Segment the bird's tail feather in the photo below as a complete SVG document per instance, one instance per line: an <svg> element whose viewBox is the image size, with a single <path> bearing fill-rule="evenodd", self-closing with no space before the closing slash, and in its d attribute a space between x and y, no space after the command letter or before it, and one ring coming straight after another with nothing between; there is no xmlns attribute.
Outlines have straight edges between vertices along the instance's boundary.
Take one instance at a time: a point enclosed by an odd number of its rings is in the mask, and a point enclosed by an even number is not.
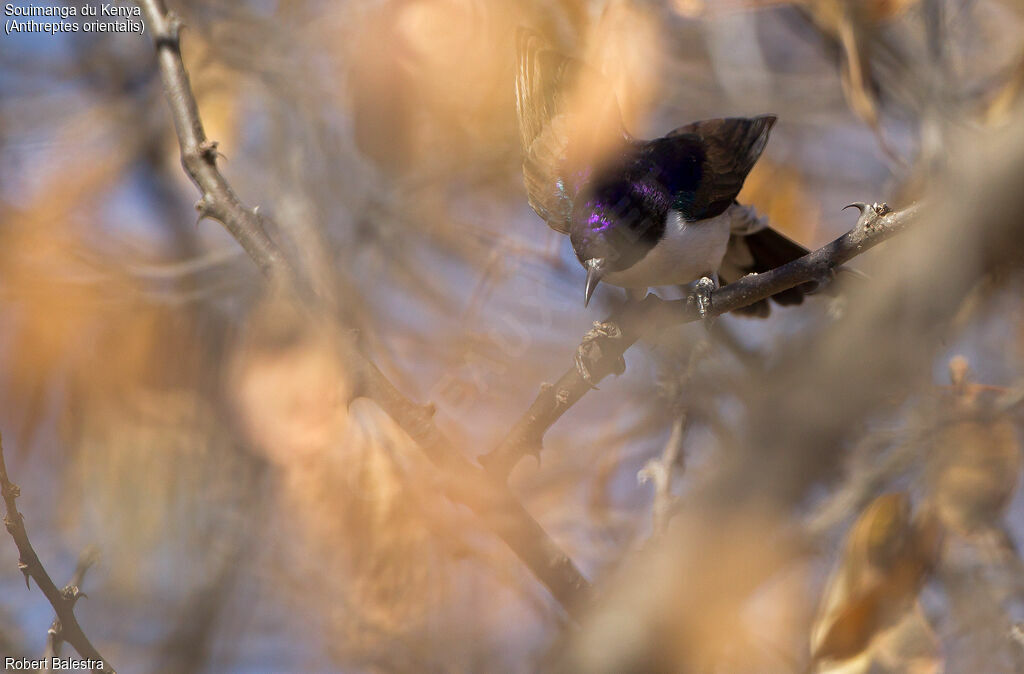
<svg viewBox="0 0 1024 674"><path fill-rule="evenodd" d="M725 257L718 274L722 283L734 281L749 273L763 273L808 254L809 250L768 225L766 218L758 217L753 208L736 205L732 208L737 215ZM801 304L804 296L821 292L835 294L837 287L826 278L819 281L805 283L773 295L770 299L779 305L786 306ZM742 315L764 317L770 314L769 301L764 299L732 312ZM836 277L864 280L867 276L853 269L841 267L836 270Z"/></svg>

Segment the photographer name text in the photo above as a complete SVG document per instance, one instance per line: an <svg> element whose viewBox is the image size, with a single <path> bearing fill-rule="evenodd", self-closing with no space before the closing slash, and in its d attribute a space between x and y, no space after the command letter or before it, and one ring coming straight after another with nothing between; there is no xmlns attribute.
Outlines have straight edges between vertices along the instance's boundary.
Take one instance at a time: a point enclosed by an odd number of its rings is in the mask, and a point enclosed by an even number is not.
<svg viewBox="0 0 1024 674"><path fill-rule="evenodd" d="M30 671L34 670L67 671L101 670L105 668L102 660L53 656L47 659L37 659L6 657L4 661L5 670Z"/></svg>

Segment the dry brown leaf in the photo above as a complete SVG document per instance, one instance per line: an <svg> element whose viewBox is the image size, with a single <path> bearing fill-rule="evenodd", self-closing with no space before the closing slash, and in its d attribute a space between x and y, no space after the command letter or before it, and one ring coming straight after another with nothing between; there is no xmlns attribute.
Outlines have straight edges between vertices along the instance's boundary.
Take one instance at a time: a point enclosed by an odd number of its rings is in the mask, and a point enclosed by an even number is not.
<svg viewBox="0 0 1024 674"><path fill-rule="evenodd" d="M956 356L950 363L953 392L943 409L944 419L936 434L928 456L927 485L929 497L944 525L964 536L1000 528L1001 519L1013 497L1018 482L1022 464L1020 440L1011 415L997 411L994 406L996 390L970 381L967 360Z"/></svg>
<svg viewBox="0 0 1024 674"><path fill-rule="evenodd" d="M638 124L650 113L661 94L660 70L666 49L656 14L638 3L617 0L606 5L600 17L587 35L584 56L586 63L602 73L606 81L593 83L603 88L610 86L617 99L623 122L629 131L636 133ZM607 91L581 92L582 100L601 100ZM586 109L587 103L581 102L580 107Z"/></svg>
<svg viewBox="0 0 1024 674"><path fill-rule="evenodd" d="M811 645L812 657L817 661L841 661L861 656L880 633L899 621L912 606L923 581L936 561L941 543L941 532L934 516L926 510L912 518L910 498L900 492L879 496L865 509L849 533L840 558L828 582L819 613L812 630Z"/></svg>
<svg viewBox="0 0 1024 674"><path fill-rule="evenodd" d="M820 207L817 200L805 190L805 177L798 168L763 158L754 166L736 200L755 207L759 214L767 217L771 225L803 245L811 247L817 239L817 231L820 221Z"/></svg>
<svg viewBox="0 0 1024 674"><path fill-rule="evenodd" d="M336 346L340 342L328 326L307 321L285 296L272 295L253 313L231 367L231 388L241 422L251 442L275 464L283 468L298 465L329 453L346 428L348 421L349 380Z"/></svg>

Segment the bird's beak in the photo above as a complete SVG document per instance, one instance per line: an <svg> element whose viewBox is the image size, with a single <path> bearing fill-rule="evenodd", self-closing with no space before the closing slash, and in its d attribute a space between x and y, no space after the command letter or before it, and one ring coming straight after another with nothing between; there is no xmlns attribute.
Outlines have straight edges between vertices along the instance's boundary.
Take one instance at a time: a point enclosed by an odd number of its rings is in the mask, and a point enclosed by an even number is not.
<svg viewBox="0 0 1024 674"><path fill-rule="evenodd" d="M605 260L602 258L590 258L585 263L587 271L585 290L585 298L584 307L588 306L591 297L596 287L605 273Z"/></svg>

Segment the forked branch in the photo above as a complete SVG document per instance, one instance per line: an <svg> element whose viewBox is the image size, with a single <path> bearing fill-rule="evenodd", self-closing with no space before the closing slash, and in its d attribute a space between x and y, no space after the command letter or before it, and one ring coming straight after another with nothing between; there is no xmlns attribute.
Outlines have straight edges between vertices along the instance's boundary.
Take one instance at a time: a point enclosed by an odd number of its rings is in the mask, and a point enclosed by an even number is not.
<svg viewBox="0 0 1024 674"><path fill-rule="evenodd" d="M81 594L76 586L71 585L63 589L58 589L41 563L28 537L23 516L17 509L16 500L20 493L20 488L9 480L3 453L2 438L0 438L0 490L5 506L4 522L19 551L19 568L25 576L27 588L30 578L34 580L54 609L60 625L60 637L74 648L82 657L95 663L94 671L115 672L86 636L74 615L74 606Z"/></svg>
<svg viewBox="0 0 1024 674"><path fill-rule="evenodd" d="M507 544L572 616L585 607L590 584L572 561L523 507L509 489L465 457L437 427L429 410L405 397L356 346L353 340L348 339L339 346L349 373L355 378L357 395L373 400L417 443L428 457L445 475L446 492L449 498L468 505ZM315 312L329 312L328 304L310 296L276 244L266 234L263 217L242 203L218 169L216 144L205 137L194 95L180 52L180 21L169 12L163 0L140 0L139 4L154 36L160 73L178 136L184 169L203 194L196 206L201 215L220 221L235 238L267 277L287 284L311 304L307 308Z"/></svg>
<svg viewBox="0 0 1024 674"><path fill-rule="evenodd" d="M862 212L855 227L832 242L798 259L762 274L751 274L714 291L709 316L719 316L807 282L815 282L830 276L842 265L901 231L918 216L921 207L916 205L894 212L885 204L854 204ZM552 425L593 387L581 374L577 367L572 366L552 385L544 385L529 408L498 447L479 460L495 478L504 481L521 459L528 455L539 456L544 435ZM602 340L598 348L592 348L593 342L584 342L586 365L594 383L614 372L624 353L644 335L673 326L701 320L696 306L690 299L666 301L649 294L644 300L625 304L605 320L618 326L621 337Z"/></svg>

